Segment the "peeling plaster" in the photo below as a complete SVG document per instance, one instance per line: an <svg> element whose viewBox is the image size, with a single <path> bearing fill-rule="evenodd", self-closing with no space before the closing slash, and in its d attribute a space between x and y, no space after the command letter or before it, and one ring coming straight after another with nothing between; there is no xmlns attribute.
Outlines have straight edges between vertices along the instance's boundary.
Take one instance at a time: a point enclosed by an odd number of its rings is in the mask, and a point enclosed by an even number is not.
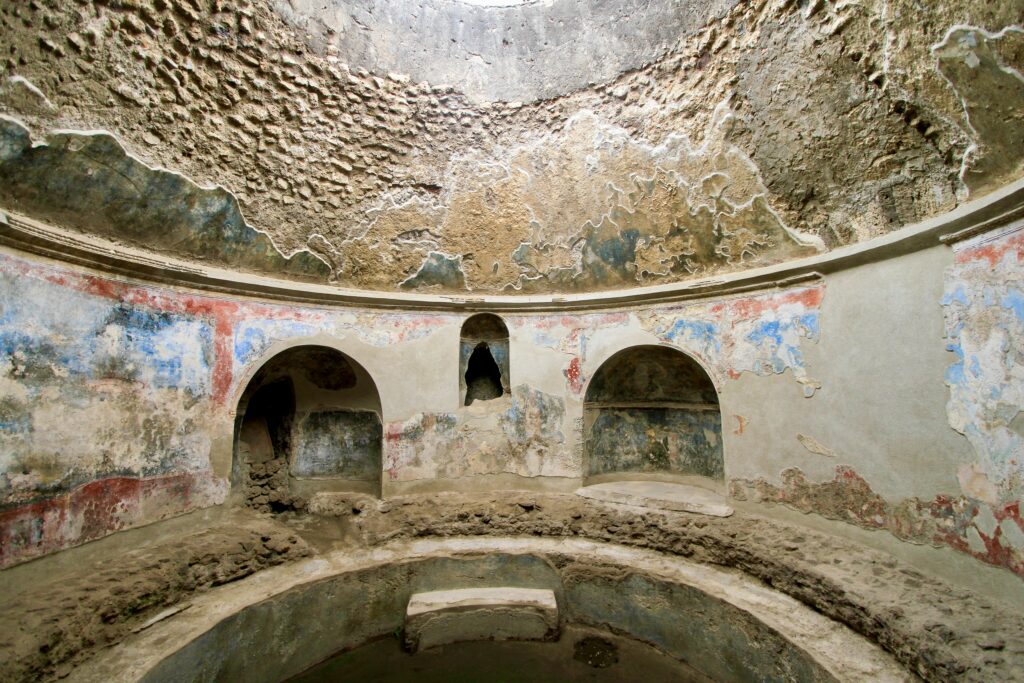
<svg viewBox="0 0 1024 683"><path fill-rule="evenodd" d="M984 235L956 246L954 265L947 269L942 303L945 322L947 349L957 357L946 373L945 380L950 392L947 411L950 426L965 436L976 453L977 461L960 469L959 477L966 493L995 504L1020 499L1024 492L1024 436L1017 427L1024 399L1024 231L1020 225L994 235Z"/></svg>
<svg viewBox="0 0 1024 683"><path fill-rule="evenodd" d="M762 478L755 480L732 479L729 484L730 496L738 500L782 504L805 513L811 513L870 529L886 530L901 540L940 547L946 546L992 565L1004 567L1024 578L1024 523L1021 517L1020 500L994 505L966 496L939 495L930 501L910 497L897 503L889 502L873 491L869 483L848 465L838 465L833 481L811 482L798 467L781 472L782 486L773 484Z"/></svg>
<svg viewBox="0 0 1024 683"><path fill-rule="evenodd" d="M400 203L387 198L358 233L362 244L348 243L359 271L383 269L389 259L376 245L419 249L425 254L417 272L402 281L402 286L499 291L572 291L654 283L733 270L753 264L763 265L824 250L821 240L792 231L766 201L766 191L751 160L723 139L731 114L728 97L719 104L701 144L694 147L685 136L672 135L654 146L584 110L572 116L561 131L545 134L529 144L454 157L446 173L445 191L438 204L426 196ZM417 242L401 239L406 234L430 236ZM472 253L452 256L458 248Z"/></svg>
<svg viewBox="0 0 1024 683"><path fill-rule="evenodd" d="M998 186L1020 175L1024 153L1024 122L1018 114L1024 107L1024 74L1010 62L1024 53L1024 27L1008 26L997 32L990 32L978 26L954 25L947 32L943 40L930 48L937 61L937 70L947 81L962 107L964 120L972 141L964 154L959 176L962 183L971 191Z"/></svg>
<svg viewBox="0 0 1024 683"><path fill-rule="evenodd" d="M761 376L791 372L809 398L821 384L808 375L802 347L807 342L816 343L820 336L820 309L826 287L820 285L721 301L655 309L636 313L643 328L665 341L678 346L729 378L738 379L745 371Z"/></svg>

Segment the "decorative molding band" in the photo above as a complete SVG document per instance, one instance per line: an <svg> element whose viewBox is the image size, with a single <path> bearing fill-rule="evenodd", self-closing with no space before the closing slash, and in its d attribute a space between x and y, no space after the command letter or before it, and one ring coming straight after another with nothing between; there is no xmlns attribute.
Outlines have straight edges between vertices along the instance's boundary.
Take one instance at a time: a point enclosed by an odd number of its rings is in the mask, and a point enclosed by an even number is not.
<svg viewBox="0 0 1024 683"><path fill-rule="evenodd" d="M0 245L67 263L155 283L231 295L328 306L351 306L410 310L513 311L554 311L601 309L681 301L785 287L815 281L830 273L900 256L941 244L950 244L997 229L1024 218L1024 178L954 210L875 239L811 257L715 277L674 284L576 294L530 295L479 295L395 293L353 289L281 279L195 264L52 226L0 209Z"/></svg>

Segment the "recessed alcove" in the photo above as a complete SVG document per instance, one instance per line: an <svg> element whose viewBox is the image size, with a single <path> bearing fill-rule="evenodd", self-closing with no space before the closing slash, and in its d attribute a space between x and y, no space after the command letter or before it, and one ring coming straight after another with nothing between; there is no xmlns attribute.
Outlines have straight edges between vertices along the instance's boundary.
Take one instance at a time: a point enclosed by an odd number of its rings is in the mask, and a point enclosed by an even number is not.
<svg viewBox="0 0 1024 683"><path fill-rule="evenodd" d="M692 358L679 350L662 346L637 346L621 350L605 361L595 373L586 390L584 408L585 477L588 483L644 477L674 480L696 480L717 488L725 478L721 411L716 389L707 372Z"/></svg>
<svg viewBox="0 0 1024 683"><path fill-rule="evenodd" d="M239 400L234 479L251 505L262 510L280 511L294 507L303 496L318 490L350 490L380 493L382 434L380 398L372 378L358 363L335 349L318 346L296 346L283 351L266 362L253 376Z"/></svg>
<svg viewBox="0 0 1024 683"><path fill-rule="evenodd" d="M459 367L461 405L470 406L476 401L488 401L510 394L509 366L509 339L508 330L504 322L499 316L487 312L471 316L463 324L460 332Z"/></svg>

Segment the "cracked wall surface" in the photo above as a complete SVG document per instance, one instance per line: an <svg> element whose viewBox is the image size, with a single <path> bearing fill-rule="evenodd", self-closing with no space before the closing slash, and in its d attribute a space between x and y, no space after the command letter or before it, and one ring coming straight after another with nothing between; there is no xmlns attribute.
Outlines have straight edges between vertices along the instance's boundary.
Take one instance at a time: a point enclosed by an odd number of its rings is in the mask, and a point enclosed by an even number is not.
<svg viewBox="0 0 1024 683"><path fill-rule="evenodd" d="M194 0L141 0L130 2L8 3L0 16L11 49L0 69L0 112L13 118L0 170L10 180L1 201L72 228L191 259L234 268L385 291L572 292L668 283L787 261L878 236L945 211L1020 176L1023 141L1017 114L1024 106L1020 3L947 0L923 8L911 0L873 0L861 3L777 0L715 5L706 16L681 5L678 38L620 72L527 102L468 97L456 84L414 83L398 64L383 73L346 26L338 31L308 3L282 16L265 2L220 3ZM104 169L87 197L68 197L59 173L76 166L82 169L130 168L136 190ZM213 186L223 211L171 211L181 202L197 202ZM555 31L559 45L610 46L596 33L593 42L566 40L573 26L567 22ZM174 238L161 240L158 216L174 215ZM19 151L22 127L48 146ZM586 50L563 58L565 74L575 71ZM502 54L517 59L526 38L518 35ZM185 177L174 182L152 169L166 169ZM109 198L150 207L109 206ZM46 203L51 191L70 205ZM90 141L90 159L75 147ZM99 129L113 137L81 135Z"/></svg>

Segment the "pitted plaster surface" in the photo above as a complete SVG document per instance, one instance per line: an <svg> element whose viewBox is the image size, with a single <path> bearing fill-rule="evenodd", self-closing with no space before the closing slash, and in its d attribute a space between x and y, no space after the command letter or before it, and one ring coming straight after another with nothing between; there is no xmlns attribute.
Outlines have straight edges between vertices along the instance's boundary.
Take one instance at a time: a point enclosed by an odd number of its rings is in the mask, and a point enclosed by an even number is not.
<svg viewBox="0 0 1024 683"><path fill-rule="evenodd" d="M349 23L327 42L322 26L300 33L264 1L208 8L176 0L165 3L7 4L0 15L13 52L0 67L0 112L22 119L35 139L81 140L73 131L110 130L101 161L117 163L120 147L150 167L181 173L201 187L222 185L255 235L264 233L281 252L309 262L294 275L374 290L561 292L674 282L782 261L882 235L943 211L1019 176L1022 148L1013 113L1021 107L1021 20L1016 0L984 3L950 0L930 4L926 22L911 0L830 3L771 0L709 6L673 5L678 22L658 23L658 12L606 24L627 36L641 24L676 36L661 52L576 90L566 87L536 102L475 102L456 90L429 83L413 84L403 73L367 72L340 45L362 31ZM202 221L184 221L174 243L153 246L196 260L195 244L211 244L208 258L230 267L260 270L263 256L234 231L220 232ZM44 211L50 186L60 189L59 173L25 173L5 163L23 204ZM132 241L131 226L105 220L104 206L93 204L61 219L70 226ZM544 28L560 43L609 48L605 38L581 39L572 31L590 23L584 19ZM539 52L544 39L536 33L501 46L502 53ZM94 196L112 196L125 182L101 168ZM77 157L59 145L30 153L50 156L57 168ZM561 11L532 5L521 8L469 8L469 14ZM175 196L160 190L145 198L155 212ZM385 37L382 22L373 35L388 44L406 24ZM416 20L430 26L430 2ZM294 20L312 4L285 11Z"/></svg>

